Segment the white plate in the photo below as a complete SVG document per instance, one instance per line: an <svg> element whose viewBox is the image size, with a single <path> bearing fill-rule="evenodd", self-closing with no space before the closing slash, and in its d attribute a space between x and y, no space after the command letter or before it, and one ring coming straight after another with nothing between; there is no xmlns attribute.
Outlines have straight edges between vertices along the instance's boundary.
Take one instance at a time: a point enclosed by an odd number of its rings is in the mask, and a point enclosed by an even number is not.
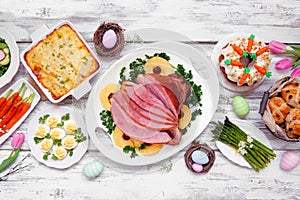
<svg viewBox="0 0 300 200"><path fill-rule="evenodd" d="M239 86L235 83L231 82L226 78L225 78L223 73L220 71L219 58L220 55L223 47L228 44L229 41L236 38L241 37L249 38L250 34L244 33L234 33L225 37L216 44L212 52L211 59L212 62L214 66L216 72L219 78L220 84L225 88L231 91L238 92L245 92L253 90L261 84L265 78L265 76L254 84L250 86ZM255 36L255 40L262 41L261 39Z"/></svg>
<svg viewBox="0 0 300 200"><path fill-rule="evenodd" d="M99 151L112 160L118 163L131 166L139 166L151 164L158 162L171 156L181 150L193 141L205 128L207 126L213 115L219 98L219 91L218 84L209 85L208 83L208 79L201 77L193 67L190 56L195 56L200 59L204 56L199 53L195 53L198 51L187 45L176 42L172 42L162 43L158 42L148 47L138 49L126 55L113 64L99 80L96 84L88 99L86 114L86 120L87 126L91 139L95 144ZM182 138L181 143L175 146L164 145L160 152L151 157L140 155L132 159L128 154L123 153L121 149L114 147L110 138L104 134L95 133L95 129L98 127L103 127L101 123L99 114L103 109L100 103L99 94L103 87L111 83L118 83L120 70L125 66L127 66L137 58L145 58L145 54L152 55L158 52L164 52L171 57L170 61L173 65L182 64L186 70L191 70L194 76L193 80L198 84L202 85L203 96L201 102L203 104L202 111L202 115L196 118L196 120L191 123L191 126L188 131ZM209 79L213 84L217 82L217 76L212 72L212 73ZM186 58L177 53L184 50L186 55L191 55ZM210 68L210 64L206 62L203 67ZM163 46L169 48L162 48Z"/></svg>
<svg viewBox="0 0 300 200"><path fill-rule="evenodd" d="M259 141L268 147L272 149L271 145L265 134L253 125L247 122L241 120L233 119L235 120L231 119L229 120L232 122L236 125L242 130L252 137ZM217 141L216 140L216 145L219 149L222 154L230 160L238 165L250 168L252 167L249 164L236 150L229 146L221 142Z"/></svg>
<svg viewBox="0 0 300 200"><path fill-rule="evenodd" d="M95 76L100 70L101 65L96 55L91 49L79 32L78 33L77 29L71 22L67 21L63 21L54 26L55 27L50 28L46 25L43 26L38 29L30 35L33 41L32 44L27 47L21 54L21 61L28 72L33 79L43 92L49 100L53 103L58 103L67 97L71 95L77 99L77 100L84 96L87 93L92 89L92 87L89 82L91 78ZM38 79L31 69L27 64L24 57L27 52L34 46L40 42L42 40L46 38L46 36L65 24L69 25L77 34L86 47L98 64L98 69L92 74L88 77L79 85L75 88L69 91L69 92L58 99L54 99L51 94L51 92L42 85Z"/></svg>
<svg viewBox="0 0 300 200"><path fill-rule="evenodd" d="M35 95L34 99L29 109L21 119L10 129L7 133L0 137L0 145L7 140L8 137L18 128L31 112L35 107L40 100L40 96L36 90L24 79L20 79L16 82L4 92L1 95L1 97L5 95L10 89L13 89L13 93L17 91L21 86L24 82L27 89L23 98L25 98L31 94L34 93Z"/></svg>
<svg viewBox="0 0 300 200"><path fill-rule="evenodd" d="M11 59L10 64L8 69L4 75L0 77L0 88L1 88L5 85L10 82L18 70L20 62L19 57L19 49L17 45L15 40L11 34L4 29L2 28L0 28L0 38L3 38L9 47L11 56Z"/></svg>
<svg viewBox="0 0 300 200"><path fill-rule="evenodd" d="M37 113L32 119L29 124L27 140L31 151L35 159L49 167L60 169L64 169L69 167L80 161L80 160L86 152L88 147L89 141L82 114L78 111L75 112L75 110L67 107L59 106L51 106ZM83 134L88 138L83 142L79 143L73 152L72 156L67 155L63 160L54 160L49 157L47 161L43 159L44 152L40 149L39 145L34 143L35 132L39 124L39 118L47 114L52 115L57 115L62 116L66 114L66 113L70 113L70 119L74 120L77 126L81 128Z"/></svg>

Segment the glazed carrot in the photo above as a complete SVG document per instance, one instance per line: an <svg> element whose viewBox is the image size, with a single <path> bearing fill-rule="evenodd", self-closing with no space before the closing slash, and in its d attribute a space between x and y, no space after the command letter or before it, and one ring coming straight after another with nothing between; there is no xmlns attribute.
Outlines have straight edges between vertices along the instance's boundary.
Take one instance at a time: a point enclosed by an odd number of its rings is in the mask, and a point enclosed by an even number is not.
<svg viewBox="0 0 300 200"><path fill-rule="evenodd" d="M239 84L242 85L243 85L247 78L250 77L250 74L244 73L239 81Z"/></svg>
<svg viewBox="0 0 300 200"><path fill-rule="evenodd" d="M12 107L14 98L13 97L11 98L5 102L5 103L2 108L0 112L0 119L8 112L11 107Z"/></svg>
<svg viewBox="0 0 300 200"><path fill-rule="evenodd" d="M19 108L21 104L27 101L28 101L28 100L29 97L25 98L22 102L21 100L20 102L14 101L13 105L9 110L2 118L0 122L0 128L4 128L2 127L7 124L13 117L15 115L16 115ZM20 96L19 95L20 99L22 99L24 95L27 88L23 88L25 89L23 90L21 95Z"/></svg>
<svg viewBox="0 0 300 200"><path fill-rule="evenodd" d="M253 39L249 38L248 39L247 51L250 53L251 52L254 41Z"/></svg>
<svg viewBox="0 0 300 200"><path fill-rule="evenodd" d="M24 115L29 109L33 100L34 100L34 94L31 94L28 98L27 102L22 103L22 104L19 108L16 115L14 116L13 117L7 124L3 129L3 131L1 135L1 130L0 132L0 136L3 135L3 134L11 129Z"/></svg>
<svg viewBox="0 0 300 200"><path fill-rule="evenodd" d="M231 45L235 52L236 51L239 55L243 55L243 51L244 52L240 47L233 44Z"/></svg>
<svg viewBox="0 0 300 200"><path fill-rule="evenodd" d="M11 100L12 98L15 99L17 98L23 89L23 87L26 85L23 83L17 92L16 92L11 96L10 96L8 100Z"/></svg>
<svg viewBox="0 0 300 200"><path fill-rule="evenodd" d="M269 49L269 46L266 46L260 49L256 52L256 55L259 56L265 52Z"/></svg>
<svg viewBox="0 0 300 200"><path fill-rule="evenodd" d="M242 63L237 60L231 60L230 64L233 66L238 66L242 67L243 65L243 63Z"/></svg>
<svg viewBox="0 0 300 200"><path fill-rule="evenodd" d="M5 103L7 99L11 94L13 91L13 89L10 89L4 96L0 98L0 111L2 107Z"/></svg>

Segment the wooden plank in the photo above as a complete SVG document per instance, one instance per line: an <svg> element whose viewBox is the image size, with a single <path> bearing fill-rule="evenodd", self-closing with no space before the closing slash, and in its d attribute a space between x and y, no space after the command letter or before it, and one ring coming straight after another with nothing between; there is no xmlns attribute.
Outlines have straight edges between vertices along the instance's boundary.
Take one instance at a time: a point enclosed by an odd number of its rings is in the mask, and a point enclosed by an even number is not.
<svg viewBox="0 0 300 200"><path fill-rule="evenodd" d="M299 30L300 32L300 2L295 0L282 0L260 1L255 0L243 1L234 0L230 1L222 1L218 0L212 2L207 0L199 1L194 0L178 1L169 0L163 1L156 0L152 1L146 1L132 0L126 3L120 0L106 1L77 1L67 0L62 2L58 0L41 2L37 0L26 2L1 0L1 9L0 18L6 20L1 20L1 25L11 32L17 40L23 42L31 40L29 36L31 33L44 24L52 25L66 19L74 23L86 39L91 40L94 32L101 23L105 21L112 21L118 23L127 30L131 30L145 28L160 28L177 31L197 41L210 42L215 42L227 35L234 32L241 32L254 33L262 37L267 41L274 39L290 43L295 43L300 41Z"/></svg>

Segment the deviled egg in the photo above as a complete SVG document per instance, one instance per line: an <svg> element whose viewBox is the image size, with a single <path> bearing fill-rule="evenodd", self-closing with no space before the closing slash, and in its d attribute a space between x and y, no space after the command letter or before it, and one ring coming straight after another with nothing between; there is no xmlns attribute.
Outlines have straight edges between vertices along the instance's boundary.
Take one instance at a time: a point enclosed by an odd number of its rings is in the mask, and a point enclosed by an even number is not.
<svg viewBox="0 0 300 200"><path fill-rule="evenodd" d="M57 127L58 124L61 123L61 117L58 115L52 115L46 119L46 123L50 128L54 128Z"/></svg>
<svg viewBox="0 0 300 200"><path fill-rule="evenodd" d="M45 137L48 132L49 134L50 128L48 125L43 124L39 124L39 125L35 132L36 137L40 138L44 138Z"/></svg>
<svg viewBox="0 0 300 200"><path fill-rule="evenodd" d="M50 131L50 135L53 140L58 140L64 138L66 134L64 130L60 128L54 128Z"/></svg>
<svg viewBox="0 0 300 200"><path fill-rule="evenodd" d="M73 149L77 146L78 143L76 142L75 137L71 135L67 135L66 137L62 139L62 146L66 149L68 150Z"/></svg>
<svg viewBox="0 0 300 200"><path fill-rule="evenodd" d="M69 121L65 121L64 124L64 129L67 133L74 134L76 133L76 129L77 129L75 122L72 120L67 120Z"/></svg>
<svg viewBox="0 0 300 200"><path fill-rule="evenodd" d="M53 140L51 139L44 138L40 144L40 147L43 152L47 152L50 151L53 145Z"/></svg>
<svg viewBox="0 0 300 200"><path fill-rule="evenodd" d="M67 156L67 152L65 148L61 146L53 146L53 153L57 158L57 159L61 160L65 158Z"/></svg>

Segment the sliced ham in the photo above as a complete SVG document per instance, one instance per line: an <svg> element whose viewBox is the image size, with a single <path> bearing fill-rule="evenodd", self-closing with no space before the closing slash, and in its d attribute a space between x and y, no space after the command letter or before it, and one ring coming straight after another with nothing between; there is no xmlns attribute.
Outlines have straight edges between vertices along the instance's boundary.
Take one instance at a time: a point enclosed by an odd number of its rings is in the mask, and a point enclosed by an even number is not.
<svg viewBox="0 0 300 200"><path fill-rule="evenodd" d="M177 124L164 120L164 121L158 118L158 116L153 116L150 119L150 115L137 107L131 101L127 95L127 93L121 90L114 94L114 98L126 114L129 117L136 123L146 128L147 128L160 131L161 130L168 130L173 129L175 128Z"/></svg>
<svg viewBox="0 0 300 200"><path fill-rule="evenodd" d="M126 113L118 103L115 99L115 94L111 99L111 111L113 118L113 119L116 124L124 133L130 137L134 138L134 139L148 143L167 143L171 141L172 139L167 132L151 130L138 124L129 117L126 114Z"/></svg>
<svg viewBox="0 0 300 200"><path fill-rule="evenodd" d="M170 142L167 143L171 145L175 145L179 144L180 140L181 141L182 136L182 132L177 128L178 129L168 131L169 135L172 139Z"/></svg>
<svg viewBox="0 0 300 200"><path fill-rule="evenodd" d="M144 85L148 90L150 92L156 96L161 100L168 109L170 109L173 114L178 117L180 110L180 105L178 100L174 93L167 88L159 84L155 84L151 83L153 84L146 84Z"/></svg>
<svg viewBox="0 0 300 200"><path fill-rule="evenodd" d="M180 103L184 103L188 96L190 95L191 91L190 85L184 80L182 76L175 74L171 74L167 76L163 76L158 74L139 74L136 80L136 82L141 84L156 83L160 84L172 91L175 95Z"/></svg>
<svg viewBox="0 0 300 200"><path fill-rule="evenodd" d="M151 93L142 85L140 85L140 88L136 91L135 91L133 86L136 84L130 82L126 82L122 84L122 89L125 90L132 101L141 108L146 111L170 121L177 123L178 122L178 118L167 108L165 106L158 98Z"/></svg>

